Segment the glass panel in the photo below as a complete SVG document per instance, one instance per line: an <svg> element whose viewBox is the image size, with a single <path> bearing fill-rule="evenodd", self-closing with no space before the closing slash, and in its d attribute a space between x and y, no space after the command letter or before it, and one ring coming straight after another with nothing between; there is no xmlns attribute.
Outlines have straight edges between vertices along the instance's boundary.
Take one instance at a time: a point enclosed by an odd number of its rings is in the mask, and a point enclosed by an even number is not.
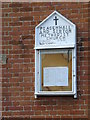
<svg viewBox="0 0 90 120"><path fill-rule="evenodd" d="M72 91L72 50L42 50L41 53L41 57L40 55L41 59L41 90L44 91ZM54 84L55 83L50 83L53 85L51 86L47 84L46 85L45 87L44 78L46 79L46 77L44 75L48 74L45 72L44 71L46 68L50 68L50 69L48 69L49 71L49 73L53 71L55 69L51 70L51 69L52 68L51 67L56 69L55 71L57 72L56 75L59 75L58 76L57 78L56 76L56 79L59 78L59 77L61 78L63 77L64 80L66 76L65 76L60 77L60 76L61 74L61 73L59 74L59 72L56 71L58 70L61 71L61 67L62 68L66 70L67 70L66 68L68 68L68 75L68 79L67 77L68 81L68 85L63 84L63 85L60 86L55 84L55 87ZM51 82L53 81L52 79L54 79L55 82L55 79L55 75L52 75L51 79ZM63 71L62 75L63 73L63 75L67 75L66 73L64 74L64 71ZM49 83L50 81L50 76L49 78ZM50 75L54 73L52 73L48 75ZM57 80L56 81L57 83Z"/></svg>

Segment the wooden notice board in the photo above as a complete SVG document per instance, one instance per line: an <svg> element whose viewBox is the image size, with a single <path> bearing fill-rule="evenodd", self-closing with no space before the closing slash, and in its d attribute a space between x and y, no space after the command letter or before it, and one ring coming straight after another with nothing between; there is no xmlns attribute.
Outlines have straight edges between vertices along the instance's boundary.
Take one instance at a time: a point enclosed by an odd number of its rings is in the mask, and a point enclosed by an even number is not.
<svg viewBox="0 0 90 120"><path fill-rule="evenodd" d="M74 98L77 98L77 87L76 78L77 74L76 70L76 25L56 11L55 11L52 13L38 25L35 28L35 97L39 96L40 95L74 95Z"/></svg>

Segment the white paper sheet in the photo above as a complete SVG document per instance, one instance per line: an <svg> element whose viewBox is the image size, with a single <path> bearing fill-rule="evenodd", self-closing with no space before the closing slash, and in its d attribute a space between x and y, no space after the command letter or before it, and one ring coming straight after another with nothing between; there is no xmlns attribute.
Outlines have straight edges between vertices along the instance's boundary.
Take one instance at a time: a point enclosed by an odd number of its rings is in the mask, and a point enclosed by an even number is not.
<svg viewBox="0 0 90 120"><path fill-rule="evenodd" d="M44 73L43 77L44 75L44 86L68 86L68 67L45 67L43 70L43 75Z"/></svg>

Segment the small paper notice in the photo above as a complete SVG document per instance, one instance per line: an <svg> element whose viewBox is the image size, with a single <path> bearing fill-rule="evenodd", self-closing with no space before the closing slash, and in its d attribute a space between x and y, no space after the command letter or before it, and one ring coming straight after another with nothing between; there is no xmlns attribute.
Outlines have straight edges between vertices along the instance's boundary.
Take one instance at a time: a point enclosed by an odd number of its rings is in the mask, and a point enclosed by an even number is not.
<svg viewBox="0 0 90 120"><path fill-rule="evenodd" d="M68 86L68 67L46 67L44 68L43 69L43 73L44 75L43 74L44 78L44 86Z"/></svg>

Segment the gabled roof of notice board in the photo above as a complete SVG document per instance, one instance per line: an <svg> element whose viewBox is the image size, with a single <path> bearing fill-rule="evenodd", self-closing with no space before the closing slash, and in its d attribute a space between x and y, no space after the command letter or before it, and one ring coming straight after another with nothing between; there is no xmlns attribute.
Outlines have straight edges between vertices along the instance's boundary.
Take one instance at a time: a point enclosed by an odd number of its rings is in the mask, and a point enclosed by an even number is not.
<svg viewBox="0 0 90 120"><path fill-rule="evenodd" d="M49 21L47 20L55 14L62 18L63 20L70 24L74 27L75 27L75 24L73 23L65 17L55 10L53 13L52 13L40 23L36 26L36 28L40 27L40 26L44 24L42 23Z"/></svg>

